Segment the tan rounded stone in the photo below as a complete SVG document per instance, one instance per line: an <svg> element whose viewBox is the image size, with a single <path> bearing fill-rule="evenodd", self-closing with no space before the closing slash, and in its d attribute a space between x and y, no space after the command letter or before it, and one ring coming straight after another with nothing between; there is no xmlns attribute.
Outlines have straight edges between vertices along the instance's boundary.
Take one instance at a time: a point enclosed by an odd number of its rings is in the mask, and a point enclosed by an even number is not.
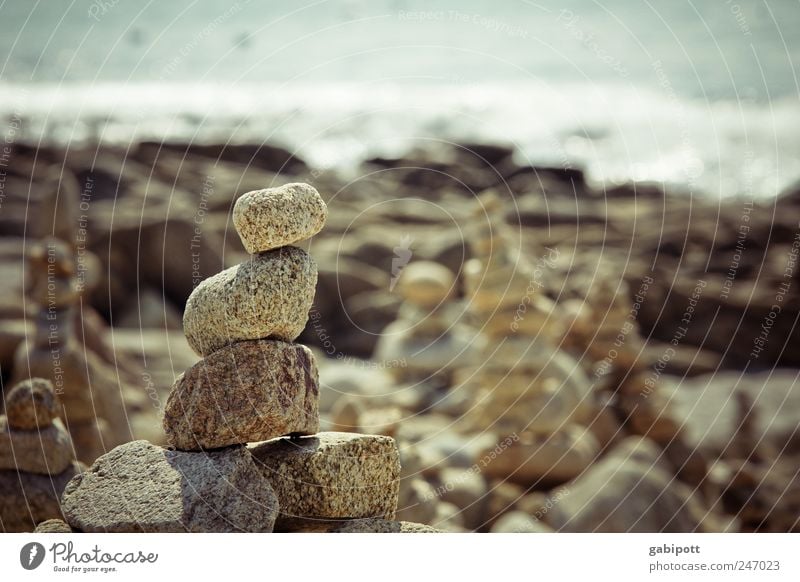
<svg viewBox="0 0 800 582"><path fill-rule="evenodd" d="M292 183L279 187L248 192L238 199L233 209L233 222L245 248L250 253L261 252L292 244L310 238L322 229L327 217L327 206L315 188L305 183Z"/></svg>
<svg viewBox="0 0 800 582"><path fill-rule="evenodd" d="M56 475L67 469L74 460L72 444L69 434L59 419L55 419L49 427L37 430L21 430L10 428L6 416L0 416L0 469L22 471L46 475Z"/></svg>
<svg viewBox="0 0 800 582"><path fill-rule="evenodd" d="M246 262L223 271L199 284L187 301L183 319L184 329L189 344L196 353L204 356L237 341L261 339L276 339L291 342L300 334L306 324L313 299L317 280L317 265L306 252L296 247L284 247L256 255Z"/></svg>
<svg viewBox="0 0 800 582"><path fill-rule="evenodd" d="M57 399L50 381L42 378L34 378L17 384L6 396L6 412L9 426L14 429L33 430L50 426L59 413Z"/></svg>
<svg viewBox="0 0 800 582"><path fill-rule="evenodd" d="M60 519L55 518L53 519L49 519L38 524L33 532L37 533L72 533L72 528L67 523Z"/></svg>
<svg viewBox="0 0 800 582"><path fill-rule="evenodd" d="M594 436L581 426L572 425L553 435L545 436L526 435L515 442L510 437L493 448L480 452L477 461L483 468L484 474L490 477L507 480L525 485L562 483L574 478L587 468L595 459L599 452L599 446Z"/></svg>
<svg viewBox="0 0 800 582"><path fill-rule="evenodd" d="M241 341L216 351L194 365L176 382L165 405L163 426L170 444L181 451L219 448L235 444L262 441L289 434L313 434L319 430L319 376L315 360L311 351L302 345L270 340Z"/></svg>
<svg viewBox="0 0 800 582"><path fill-rule="evenodd" d="M397 286L397 291L408 301L421 306L431 308L436 306L446 300L452 292L454 285L454 275L447 267L432 261L415 261L403 268Z"/></svg>

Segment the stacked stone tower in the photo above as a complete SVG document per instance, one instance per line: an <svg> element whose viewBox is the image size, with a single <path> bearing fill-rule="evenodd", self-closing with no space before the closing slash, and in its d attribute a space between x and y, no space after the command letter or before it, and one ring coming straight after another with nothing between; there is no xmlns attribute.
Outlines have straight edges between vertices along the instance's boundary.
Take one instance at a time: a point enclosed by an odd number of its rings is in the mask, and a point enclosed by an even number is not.
<svg viewBox="0 0 800 582"><path fill-rule="evenodd" d="M58 417L61 407L52 385L48 380L35 378L16 385L5 397L5 415L0 415L0 531L11 532L32 531L39 522L61 517L59 498L66 485L82 468L75 460L72 441L63 423Z"/></svg>
<svg viewBox="0 0 800 582"><path fill-rule="evenodd" d="M304 531L404 529L401 525L388 527L384 521L394 519L398 497L399 457L393 438L346 433L317 433L319 426L319 378L312 351L293 342L306 324L317 281L317 266L306 252L292 245L314 235L324 227L328 209L315 189L305 184L292 184L242 195L235 206L232 220L251 259L201 282L187 301L183 327L191 347L204 358L177 380L165 406L164 427L172 451L141 441L126 444L100 458L87 473L69 483L63 497L64 512L72 528L89 531Z"/></svg>
<svg viewBox="0 0 800 582"><path fill-rule="evenodd" d="M485 349L476 366L462 372L463 381L460 388L470 394L470 407L464 418L464 429L477 432L492 431L498 436L498 446L481 454L481 459L490 459L483 471L489 476L529 484L566 481L576 476L591 463L598 451L598 443L584 425L591 411L590 383L576 361L557 347L561 322L554 303L542 293L543 281L553 250L542 249L542 257L528 257L523 254L503 218L501 200L490 192L481 196L479 212L472 226L472 244L475 255L464 267L466 293L477 325L487 340Z"/></svg>

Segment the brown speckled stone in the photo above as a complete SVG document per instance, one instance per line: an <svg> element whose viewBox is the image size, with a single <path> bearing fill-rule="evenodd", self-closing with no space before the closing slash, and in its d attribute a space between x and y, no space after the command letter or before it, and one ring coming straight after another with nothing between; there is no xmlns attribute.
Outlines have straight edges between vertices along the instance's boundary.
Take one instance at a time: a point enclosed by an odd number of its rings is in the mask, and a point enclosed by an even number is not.
<svg viewBox="0 0 800 582"><path fill-rule="evenodd" d="M250 253L261 252L292 244L311 237L323 229L327 216L327 207L315 188L305 183L292 183L279 187L248 192L238 199L233 209L233 222L245 248Z"/></svg>
<svg viewBox="0 0 800 582"><path fill-rule="evenodd" d="M190 368L176 383L166 402L163 425L170 445L182 450L212 449L237 444L266 440L289 434L313 434L319 430L319 387L318 372L312 351L302 345L270 340L256 340L236 343L216 351Z"/></svg>
<svg viewBox="0 0 800 582"><path fill-rule="evenodd" d="M72 463L74 459L72 444L69 434L59 419L55 419L50 426L39 430L17 430L9 427L5 416L0 416L0 470L14 470L47 475L56 475L67 469Z"/></svg>
<svg viewBox="0 0 800 582"><path fill-rule="evenodd" d="M397 506L400 468L399 455L394 439L390 437L349 433L323 432L315 436L296 439L279 439L251 445L250 449L265 478L271 482L280 502L280 513L275 529L283 529L283 523L299 517L330 519L377 517L393 519Z"/></svg>
<svg viewBox="0 0 800 582"><path fill-rule="evenodd" d="M5 408L9 426L16 429L29 430L48 427L52 424L52 420L58 416L58 402L52 384L48 379L34 378L19 383L9 391L5 398Z"/></svg>
<svg viewBox="0 0 800 582"><path fill-rule="evenodd" d="M330 530L331 533L445 533L440 530L428 525L404 521L394 521L376 518L370 519L362 519L352 520Z"/></svg>
<svg viewBox="0 0 800 582"><path fill-rule="evenodd" d="M72 533L72 528L67 523L60 519L49 519L37 525L34 531L36 533Z"/></svg>
<svg viewBox="0 0 800 582"><path fill-rule="evenodd" d="M100 458L85 472L69 482L62 496L62 506L67 522L73 527L86 532L271 532L278 509L277 499L270 485L261 475L245 447L233 447L210 453L190 453L166 450L141 439L121 445Z"/></svg>
<svg viewBox="0 0 800 582"><path fill-rule="evenodd" d="M317 280L317 268L312 258L304 251L295 247L283 247L252 256L250 260L221 272L201 282L188 298L183 319L184 331L192 350L203 356L237 341L269 338L292 342L304 328L313 299Z"/></svg>

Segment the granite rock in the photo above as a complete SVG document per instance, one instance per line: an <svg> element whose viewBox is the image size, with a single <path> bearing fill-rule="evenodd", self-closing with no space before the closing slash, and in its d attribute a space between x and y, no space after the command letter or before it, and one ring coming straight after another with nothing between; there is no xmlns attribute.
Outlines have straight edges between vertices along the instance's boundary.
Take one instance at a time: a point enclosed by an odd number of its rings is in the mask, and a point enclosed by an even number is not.
<svg viewBox="0 0 800 582"><path fill-rule="evenodd" d="M201 282L187 300L183 319L184 329L189 344L197 354L204 356L237 341L269 338L292 342L304 328L313 299L317 280L317 267L312 258L303 250L295 247L283 247L252 256L248 261L225 270Z"/></svg>
<svg viewBox="0 0 800 582"><path fill-rule="evenodd" d="M320 231L324 226L328 213L326 205L315 188L305 183L291 183L280 187L253 191L241 196L236 202L233 212L233 222L247 252L254 253L266 251L298 242L311 237Z"/></svg>
<svg viewBox="0 0 800 582"><path fill-rule="evenodd" d="M358 519L349 521L331 530L332 533L443 533L442 531L430 526L413 522L401 521L394 521L377 518L371 518L367 519Z"/></svg>
<svg viewBox="0 0 800 582"><path fill-rule="evenodd" d="M169 444L180 450L212 449L249 442L262 441L289 434L313 434L319 430L319 378L314 356L306 346L270 340L241 341L216 351L191 367L176 383L168 398L164 412L164 427Z"/></svg>
<svg viewBox="0 0 800 582"><path fill-rule="evenodd" d="M5 408L9 426L14 429L33 430L50 426L54 418L58 417L59 409L58 402L52 384L48 379L34 378L18 384L9 391L5 398Z"/></svg>
<svg viewBox="0 0 800 582"><path fill-rule="evenodd" d="M9 427L5 416L0 416L0 470L14 470L46 475L55 475L64 471L72 464L74 457L72 442L69 434L59 419L55 419L50 426L39 430L18 430Z"/></svg>
<svg viewBox="0 0 800 582"><path fill-rule="evenodd" d="M87 471L70 481L62 496L62 507L67 521L72 527L89 532L272 532L278 509L277 499L268 482L262 478L245 447L233 447L209 453L190 453L167 450L145 441L134 441L118 447L98 459Z"/></svg>
<svg viewBox="0 0 800 582"><path fill-rule="evenodd" d="M34 533L72 533L73 531L69 525L61 519L54 518L43 521L36 526Z"/></svg>
<svg viewBox="0 0 800 582"><path fill-rule="evenodd" d="M323 518L332 519L378 517L389 519L394 517L397 506L400 468L399 455L394 439L390 437L349 433L322 432L315 436L295 439L278 439L251 445L249 447L263 476L272 484L280 503L280 513L276 527L281 528L281 522L295 518Z"/></svg>

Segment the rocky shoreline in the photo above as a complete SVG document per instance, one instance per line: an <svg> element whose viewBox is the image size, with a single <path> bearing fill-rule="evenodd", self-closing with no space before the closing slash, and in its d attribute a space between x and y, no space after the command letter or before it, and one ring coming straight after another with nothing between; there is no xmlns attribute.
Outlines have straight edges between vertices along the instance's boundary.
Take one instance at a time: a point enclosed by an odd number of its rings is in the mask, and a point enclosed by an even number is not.
<svg viewBox="0 0 800 582"><path fill-rule="evenodd" d="M278 146L139 143L126 149L109 146L80 149L15 145L2 170L0 356L5 391L31 377L49 378L73 423L67 423L79 460L89 464L119 443L146 458L140 438L189 450L262 441L288 433L320 434L300 464L333 447L360 449L363 443L327 431L362 432L396 440L402 467L396 481L397 517L369 505L370 523L319 526L329 530L418 531L418 522L453 531L791 531L798 504L796 413L800 408L799 368L800 190L769 200L713 200L648 184L593 188L577 168L530 167L517 162L512 149L501 145L441 145L393 159L370 159L353 171L313 167ZM320 402L260 400L258 421L235 413L236 401L218 418L190 418L184 406L209 410L208 370L247 384L237 365L271 375L255 361L269 351L285 370L320 365ZM267 217L240 202L245 193L305 182L327 202L327 218L298 191ZM5 466L0 472L3 524L9 500L25 493L11 490L16 470ZM50 312L59 323L57 362L46 350ZM645 516L617 502L629 493L650 501ZM273 464L269 447L249 445L254 457ZM301 503L301 518L332 519ZM281 529L313 527L293 520L277 517ZM302 375L284 374L283 385L307 385ZM240 338L233 355L219 328ZM212 441L189 442L213 424ZM87 409L88 381L98 407ZM187 374L168 398L174 380L186 368ZM312 350L285 347L296 338ZM269 229L250 227L275 217ZM257 251L263 270L248 260ZM160 427L166 412L171 430ZM240 352L252 343L257 354ZM231 427L225 415L242 420Z"/></svg>

